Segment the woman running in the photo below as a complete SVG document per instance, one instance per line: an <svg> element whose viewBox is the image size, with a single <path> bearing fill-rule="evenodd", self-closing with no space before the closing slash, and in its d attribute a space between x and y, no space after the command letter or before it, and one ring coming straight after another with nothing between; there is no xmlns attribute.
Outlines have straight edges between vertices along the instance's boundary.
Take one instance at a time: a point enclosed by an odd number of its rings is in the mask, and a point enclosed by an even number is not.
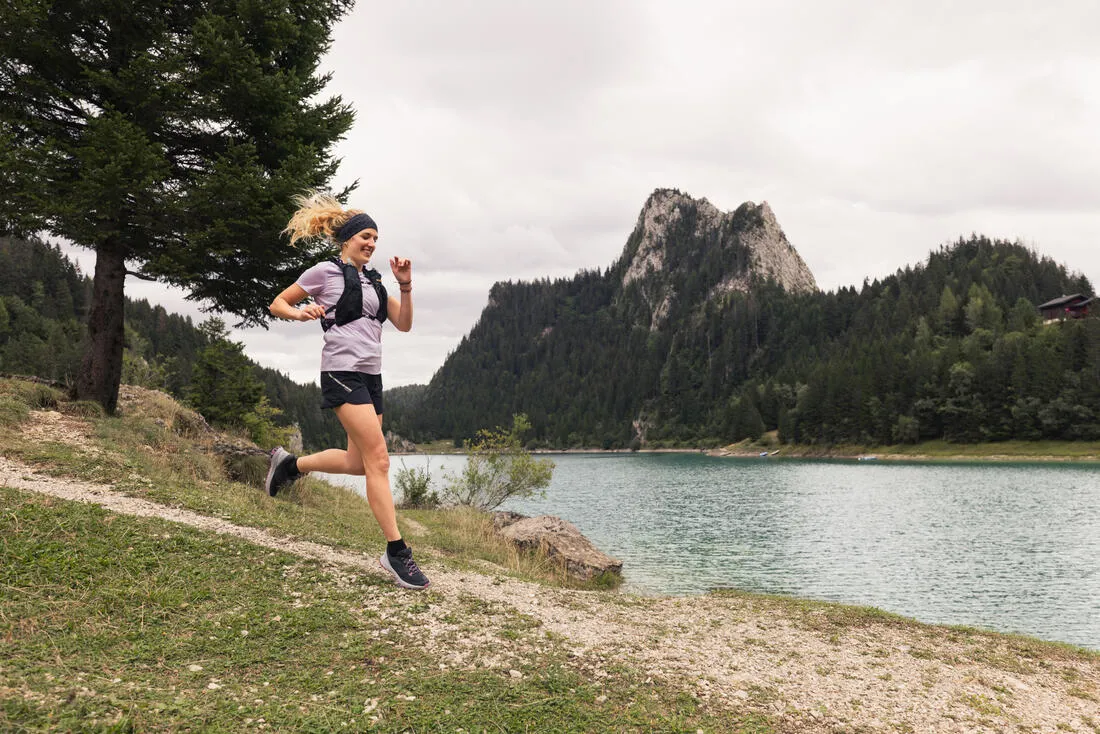
<svg viewBox="0 0 1100 734"><path fill-rule="evenodd" d="M278 318L301 321L320 320L324 333L320 380L324 408L332 408L348 436L347 450L333 448L298 458L279 447L272 451L265 489L272 497L305 473L316 471L337 474L365 475L368 503L387 541L387 548L380 558L380 565L392 575L398 585L411 589L425 589L430 583L413 558L398 529L388 473L390 464L382 428L383 406L381 371L381 326L387 318L400 332L410 331L413 318L411 263L408 258L392 257L389 264L400 290L400 299L388 296L377 271L367 267L378 243L378 227L371 217L360 210L346 209L332 196L315 192L295 199L299 207L283 232L288 233L292 244L303 238L323 236L338 246L340 255L314 265L274 299L269 309ZM298 307L308 297L313 301Z"/></svg>

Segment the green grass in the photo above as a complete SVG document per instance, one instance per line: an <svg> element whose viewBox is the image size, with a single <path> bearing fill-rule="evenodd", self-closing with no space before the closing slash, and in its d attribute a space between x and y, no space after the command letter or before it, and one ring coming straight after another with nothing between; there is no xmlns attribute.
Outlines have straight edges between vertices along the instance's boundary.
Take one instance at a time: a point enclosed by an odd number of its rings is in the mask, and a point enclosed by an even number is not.
<svg viewBox="0 0 1100 734"><path fill-rule="evenodd" d="M64 392L54 387L40 383L16 378L0 378L0 396L10 397L25 403L30 409L53 409L66 400L66 396Z"/></svg>
<svg viewBox="0 0 1100 734"><path fill-rule="evenodd" d="M0 488L0 731L233 730L265 723L271 730L488 731L772 731L764 689L741 710L705 708L673 681L650 681L625 665L597 680L565 647L565 641L512 609L470 596L446 599L437 592L410 594L373 575L324 567L311 561L166 522L112 515L98 509ZM0 380L0 451L43 472L112 484L121 492L284 535L374 554L384 540L363 497L307 478L272 500L258 487L266 466L262 456L227 462L209 450L213 439L198 416L154 394L122 417L107 417L50 389ZM959 628L936 628L875 609L728 591L763 619L782 615L838 644L850 629L882 625L912 628L915 635L944 635L972 646L971 657L1009 671L1056 666L1059 660L1099 656L1077 648ZM519 553L493 533L487 515L449 510L401 510L401 526L425 568L476 569L561 586L575 586L544 556ZM86 421L91 447L24 437L18 430L31 409L57 409ZM602 601L630 606L647 603L634 596L606 595ZM508 667L486 665L485 656L504 656ZM469 654L461 665L452 656L462 648Z"/></svg>
<svg viewBox="0 0 1100 734"><path fill-rule="evenodd" d="M19 420L3 426L4 403L0 401L0 439L6 445L3 453L30 464L41 472L110 484L126 494L290 536L372 554L385 544L383 537L364 497L308 476L273 499L260 490L267 468L265 456L226 460L211 452L212 434L199 429L201 420L190 411L151 392L140 407L119 417L89 416L93 439L101 450L88 452L70 444L27 440L18 433ZM577 588L614 588L621 578L600 578L584 584L571 578L539 552L520 552L494 534L488 514L443 509L399 512L399 524L421 561L444 557L468 568L474 559L496 564L506 573L523 579ZM412 532L404 519L411 518L430 530L424 537ZM22 395L11 399L12 411L18 416L28 409ZM73 404L61 402L57 407L66 408Z"/></svg>
<svg viewBox="0 0 1100 734"><path fill-rule="evenodd" d="M918 644L922 639L930 641L944 640L967 645L968 659L1015 674L1032 674L1039 668L1063 661L1100 663L1100 652L1067 643L1046 641L1024 635L995 632L967 626L945 626L929 624L870 606L845 605L782 595L747 592L735 589L717 589L710 593L715 596L736 599L750 612L764 618L779 616L804 629L813 631L835 644L839 644L847 632L869 628L891 627L908 631L914 643L908 654L919 659L936 659L936 654ZM958 661L942 657L941 662L952 664Z"/></svg>
<svg viewBox="0 0 1100 734"><path fill-rule="evenodd" d="M881 448L882 453L905 455L922 455L942 457L983 458L997 457L1022 458L1095 459L1100 456L1100 442L1042 441L1010 441L976 444L956 444L938 440L912 445L897 445Z"/></svg>
<svg viewBox="0 0 1100 734"><path fill-rule="evenodd" d="M696 731L767 732L773 729L763 716L706 711L696 700L667 687L653 685L628 668L616 668L597 683L532 620L472 597L464 601L448 632L433 643L425 628L440 600L431 593L409 595L375 575L349 575L301 558L159 520L113 515L96 507L0 488L0 586L0 731L237 730L263 722L272 730L481 731ZM483 664L452 665L453 641L484 627L490 619L501 631L487 652L508 659L504 669Z"/></svg>
<svg viewBox="0 0 1100 734"><path fill-rule="evenodd" d="M0 427L13 428L19 426L28 419L30 413L30 409L24 401L8 396L0 396Z"/></svg>

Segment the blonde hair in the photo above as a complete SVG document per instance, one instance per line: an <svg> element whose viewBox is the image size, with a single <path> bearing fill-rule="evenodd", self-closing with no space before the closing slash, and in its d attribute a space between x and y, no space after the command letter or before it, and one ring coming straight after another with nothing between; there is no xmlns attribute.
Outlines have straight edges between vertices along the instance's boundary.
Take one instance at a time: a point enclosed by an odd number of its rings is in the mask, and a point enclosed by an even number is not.
<svg viewBox="0 0 1100 734"><path fill-rule="evenodd" d="M321 236L333 240L340 227L361 210L353 209L344 209L342 204L332 195L317 191L309 191L294 197L293 201L298 208L292 216L283 233L290 235L290 244L295 244L299 239Z"/></svg>

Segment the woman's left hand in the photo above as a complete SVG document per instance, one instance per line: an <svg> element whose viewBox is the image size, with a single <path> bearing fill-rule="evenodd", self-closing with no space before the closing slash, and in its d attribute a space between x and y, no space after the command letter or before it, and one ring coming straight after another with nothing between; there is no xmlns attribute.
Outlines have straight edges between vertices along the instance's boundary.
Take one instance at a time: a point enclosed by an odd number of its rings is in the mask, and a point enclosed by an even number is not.
<svg viewBox="0 0 1100 734"><path fill-rule="evenodd" d="M393 275L401 284L411 280L411 260L394 256L389 261Z"/></svg>

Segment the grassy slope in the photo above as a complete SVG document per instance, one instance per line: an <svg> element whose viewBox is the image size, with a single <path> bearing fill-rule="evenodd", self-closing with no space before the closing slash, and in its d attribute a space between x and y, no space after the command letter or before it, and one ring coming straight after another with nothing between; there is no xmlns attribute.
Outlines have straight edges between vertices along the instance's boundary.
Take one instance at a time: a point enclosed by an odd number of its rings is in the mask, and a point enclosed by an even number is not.
<svg viewBox="0 0 1100 734"><path fill-rule="evenodd" d="M463 610L441 634L423 623L435 593L404 593L379 576L350 573L241 541L162 521L114 515L93 507L0 487L0 731L238 730L249 726L274 730L485 731L772 731L768 718L750 712L710 711L674 686L655 685L624 665L597 681L535 620L472 597L462 599ZM22 433L31 407L94 415L94 407L67 403L58 394L40 386L0 380L0 443L4 454L54 474L108 482L130 494L353 550L375 551L382 541L364 499L318 482L302 482L286 496L273 501L251 485L230 480L219 461L203 451L205 437L193 419L169 401L150 395L124 418L93 417L94 436L86 447L47 439L31 440ZM484 559L507 566L513 573L554 583L562 578L545 559L521 556L491 541L486 519L468 514L418 513L428 532L416 548L431 563L462 567ZM446 653L448 638L472 637L490 631L492 654L511 661L508 670L476 662L456 668ZM242 478L263 468L246 461L235 468ZM444 637L425 647L427 636Z"/></svg>
<svg viewBox="0 0 1100 734"><path fill-rule="evenodd" d="M492 668L454 669L421 646L418 616L432 600L402 592L377 575L346 576L313 562L162 521L112 515L94 507L43 498L13 490L0 490L3 599L0 603L0 730L195 729L232 732L247 724L267 723L274 730L336 731L341 729L418 730L432 729L574 731L626 730L647 731L768 731L748 718L706 714L691 697L645 685L629 670L618 670L613 681L590 682L548 636L519 615L501 617L471 601L466 622L472 630L490 624L500 630L499 647L538 646L540 655L516 674ZM363 605L366 598L388 598L385 615Z"/></svg>
<svg viewBox="0 0 1100 734"><path fill-rule="evenodd" d="M97 508L0 487L0 731L175 730L233 731L252 726L274 730L487 731L776 731L791 726L767 699L717 707L693 698L675 678L654 682L625 662L598 676L535 619L469 594L444 600L439 592L403 593L377 575L339 568L164 521L114 515ZM303 482L274 501L256 489L265 466L262 460L234 461L230 471L207 451L211 440L192 415L157 394L144 394L118 418L97 417L95 407L70 403L45 387L0 380L0 452L45 472L109 483L129 494L332 546L374 553L382 540L362 497L318 482ZM484 569L487 560L504 573L555 585L564 579L543 557L525 556L497 543L485 517L470 513L402 512L402 520L427 568ZM926 631L936 629L874 610L746 594L761 618L776 616L827 625L838 638L848 629L889 623ZM86 444L31 432L30 408L51 408L89 419ZM1007 640L1012 667L1024 660L1094 659L1096 654L1032 640L976 633L981 638ZM440 622L435 612L444 601L458 609ZM473 644L476 654L457 661L452 651ZM645 600L609 595L613 603L645 604Z"/></svg>

